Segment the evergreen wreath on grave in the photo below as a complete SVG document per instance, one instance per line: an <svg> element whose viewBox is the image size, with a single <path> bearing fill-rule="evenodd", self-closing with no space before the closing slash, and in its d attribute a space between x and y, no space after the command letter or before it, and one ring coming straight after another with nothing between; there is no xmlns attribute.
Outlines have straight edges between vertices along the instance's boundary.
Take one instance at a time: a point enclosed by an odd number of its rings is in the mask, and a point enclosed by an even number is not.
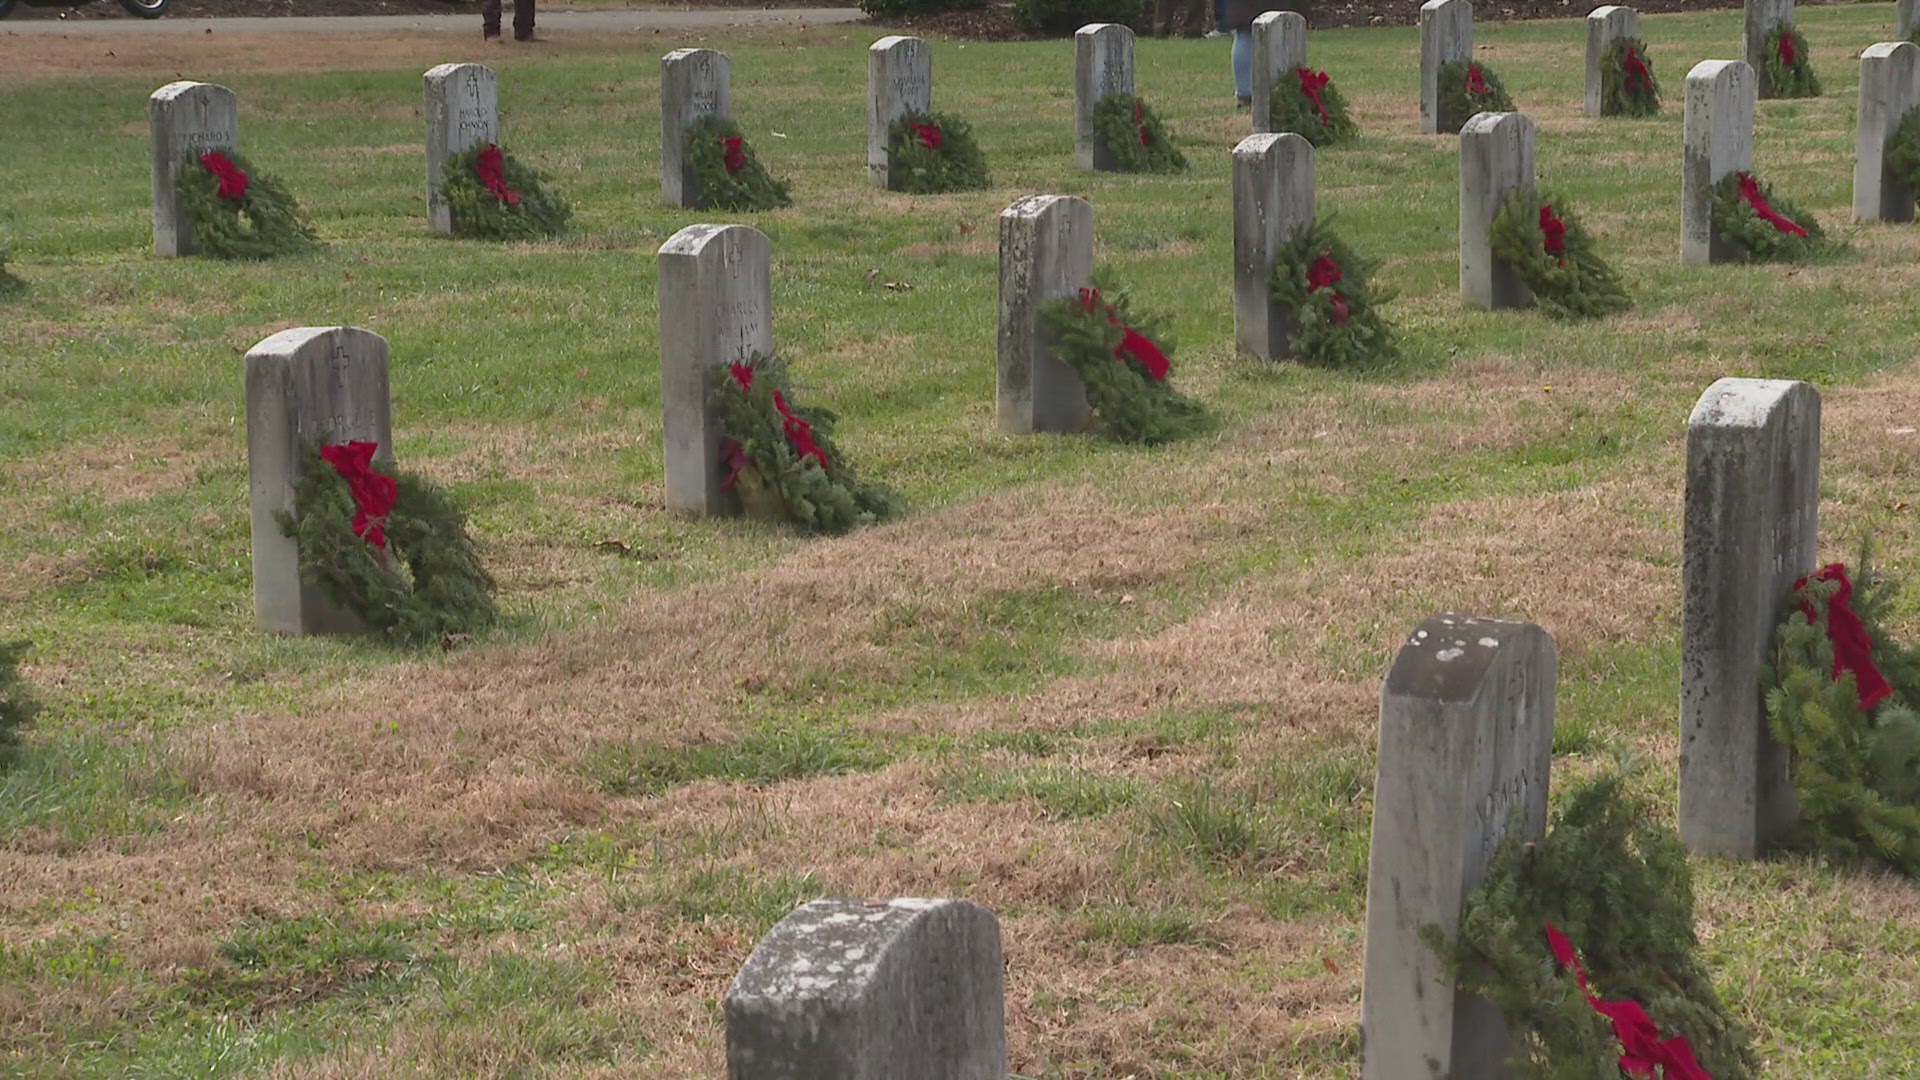
<svg viewBox="0 0 1920 1080"><path fill-rule="evenodd" d="M1902 117L1885 145L1883 161L1889 174L1900 183L1914 190L1920 190L1920 106L1908 109Z"/></svg>
<svg viewBox="0 0 1920 1080"><path fill-rule="evenodd" d="M1870 549L1864 544L1851 581L1844 564L1834 563L1796 582L1788 597L1785 616L1777 626L1763 685L1769 726L1775 738L1791 750L1793 782L1801 807L1795 840L1802 846L1846 862L1879 861L1910 877L1920 878L1920 712L1920 650L1894 641L1883 628L1897 590L1873 573Z"/></svg>
<svg viewBox="0 0 1920 1080"><path fill-rule="evenodd" d="M40 705L27 682L18 670L19 664L31 647L29 640L17 640L10 642L0 642L0 761L10 754L18 745L19 731L33 720L40 710Z"/></svg>
<svg viewBox="0 0 1920 1080"><path fill-rule="evenodd" d="M703 207L712 209L742 211L757 211L791 206L788 184L769 174L730 117L707 115L695 121L686 129L684 153L689 166L699 180Z"/></svg>
<svg viewBox="0 0 1920 1080"><path fill-rule="evenodd" d="M1214 418L1204 406L1177 393L1169 381L1173 344L1155 331L1158 319L1137 317L1130 312L1130 297L1122 290L1103 297L1101 288L1091 287L1042 305L1036 314L1040 325L1050 338L1052 355L1073 367L1081 378L1089 405L1101 431L1114 440L1152 445L1199 433L1211 427Z"/></svg>
<svg viewBox="0 0 1920 1080"><path fill-rule="evenodd" d="M1627 776L1617 769L1580 784L1560 800L1545 836L1537 842L1504 841L1492 857L1485 879L1467 900L1455 942L1436 925L1421 931L1428 945L1452 961L1460 988L1483 995L1499 1007L1518 1046L1509 1063L1518 1078L1616 1080L1624 1076L1682 1080L1748 1080L1759 1068L1747 1035L1720 1000L1697 950L1689 863L1679 837L1647 801L1626 791Z"/></svg>
<svg viewBox="0 0 1920 1080"><path fill-rule="evenodd" d="M721 461L727 472L721 488L736 492L747 515L756 520L787 523L812 533L837 534L896 515L904 508L900 496L889 488L861 480L832 437L838 414L826 408L791 404L792 385L786 364L780 357L758 354L712 371L709 400L719 424Z"/></svg>
<svg viewBox="0 0 1920 1080"><path fill-rule="evenodd" d="M205 254L226 259L262 259L303 251L315 245L318 239L293 196L274 177L256 172L245 156L214 150L180 164L177 177L179 210L190 219L199 249Z"/></svg>
<svg viewBox="0 0 1920 1080"><path fill-rule="evenodd" d="M968 122L944 114L907 112L890 125L888 137L888 177L894 190L918 194L982 189L989 186L990 180L985 158L974 139Z"/></svg>
<svg viewBox="0 0 1920 1080"><path fill-rule="evenodd" d="M1636 37L1621 37L1612 42L1600 60L1601 92L1601 116L1647 117L1657 115L1660 111L1658 83L1649 63L1644 41Z"/></svg>
<svg viewBox="0 0 1920 1080"><path fill-rule="evenodd" d="M1299 228L1277 251L1269 282L1270 297L1292 312L1291 355L1301 363L1341 368L1391 359L1399 353L1393 330L1382 316L1378 307L1393 296L1370 281L1379 262L1359 257L1333 229L1329 219L1317 219Z"/></svg>
<svg viewBox="0 0 1920 1080"><path fill-rule="evenodd" d="M1827 239L1813 215L1774 195L1771 187L1746 172L1733 172L1724 177L1710 189L1710 229L1715 242L1725 246L1737 261L1800 261L1826 253L1838 246Z"/></svg>
<svg viewBox="0 0 1920 1080"><path fill-rule="evenodd" d="M496 582L481 563L475 543L467 532L465 512L443 488L415 474L394 471L372 460L378 448L374 442L354 441L340 444L321 443L308 448L294 492L293 512L276 515L283 533L297 542L300 576L375 630L404 645L421 645L482 631L497 621Z"/></svg>
<svg viewBox="0 0 1920 1080"><path fill-rule="evenodd" d="M1114 158L1115 171L1165 173L1183 171L1188 167L1183 153L1172 144L1162 124L1143 100L1131 94L1113 93L1102 98L1095 106L1092 117L1093 130Z"/></svg>
<svg viewBox="0 0 1920 1080"><path fill-rule="evenodd" d="M1333 85L1327 72L1300 66L1289 79L1284 73L1277 79L1270 96L1269 111L1270 131L1298 133L1315 147L1334 145L1357 137L1357 126L1351 118L1343 94Z"/></svg>
<svg viewBox="0 0 1920 1080"><path fill-rule="evenodd" d="M572 213L570 205L560 196L545 189L542 174L524 165L491 142L450 155L442 171L441 193L447 204L455 236L478 239L505 240L537 239L557 236L566 229Z"/></svg>
<svg viewBox="0 0 1920 1080"><path fill-rule="evenodd" d="M1795 98L1820 96L1822 91L1820 82L1810 66L1810 52L1806 40L1791 23L1781 23L1768 33L1762 48L1762 58L1765 74L1766 98Z"/></svg>
<svg viewBox="0 0 1920 1080"><path fill-rule="evenodd" d="M1563 318L1594 318L1625 311L1633 303L1613 270L1599 255L1591 237L1562 196L1525 185L1509 193L1489 225L1488 236L1493 256L1512 268L1534 294L1538 306L1547 314Z"/></svg>
<svg viewBox="0 0 1920 1080"><path fill-rule="evenodd" d="M1514 110L1513 102L1496 73L1488 66L1470 60L1442 63L1437 74L1437 128L1442 133L1457 133L1469 119L1481 112L1506 112Z"/></svg>

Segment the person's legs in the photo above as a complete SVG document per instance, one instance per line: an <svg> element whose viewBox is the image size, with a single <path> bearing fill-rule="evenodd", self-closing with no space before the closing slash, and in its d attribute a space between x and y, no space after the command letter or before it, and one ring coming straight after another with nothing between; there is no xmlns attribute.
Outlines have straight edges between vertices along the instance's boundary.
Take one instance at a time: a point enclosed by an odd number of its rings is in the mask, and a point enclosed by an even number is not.
<svg viewBox="0 0 1920 1080"><path fill-rule="evenodd" d="M1210 37L1222 36L1229 31L1227 24L1227 6L1228 0L1213 0L1212 8L1213 12L1213 27L1203 36Z"/></svg>
<svg viewBox="0 0 1920 1080"><path fill-rule="evenodd" d="M484 0L482 6L483 28L483 37L490 38L498 37L501 32L502 0Z"/></svg>
<svg viewBox="0 0 1920 1080"><path fill-rule="evenodd" d="M515 0L514 32L516 40L530 40L534 35L535 9L535 0Z"/></svg>
<svg viewBox="0 0 1920 1080"><path fill-rule="evenodd" d="M1251 103L1251 34L1243 30L1235 30L1233 34L1231 53L1231 63L1237 101L1243 106Z"/></svg>

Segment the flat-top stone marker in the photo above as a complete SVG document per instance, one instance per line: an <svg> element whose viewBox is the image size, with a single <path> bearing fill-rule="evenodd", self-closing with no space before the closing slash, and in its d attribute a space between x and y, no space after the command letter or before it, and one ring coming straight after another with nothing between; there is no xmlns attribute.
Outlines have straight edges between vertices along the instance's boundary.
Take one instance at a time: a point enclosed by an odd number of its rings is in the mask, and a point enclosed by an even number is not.
<svg viewBox="0 0 1920 1080"><path fill-rule="evenodd" d="M1314 151L1312 145L1298 133L1259 133L1242 140L1231 153L1234 221L1234 299L1236 344L1241 349L1267 360L1289 355L1293 313L1273 301L1268 283L1279 248L1315 219Z"/></svg>
<svg viewBox="0 0 1920 1080"><path fill-rule="evenodd" d="M1473 52L1473 25L1471 0L1425 0L1420 9L1421 56L1419 97L1421 132L1428 134L1439 134L1438 75L1440 67L1446 63L1471 61Z"/></svg>
<svg viewBox="0 0 1920 1080"><path fill-rule="evenodd" d="M1535 129L1532 120L1522 113L1481 113L1467 121L1460 132L1459 267L1461 295L1467 303L1484 308L1524 307L1532 304L1532 293L1511 267L1495 258L1487 232L1502 203L1514 189L1535 184Z"/></svg>
<svg viewBox="0 0 1920 1080"><path fill-rule="evenodd" d="M818 900L805 904L781 921L752 953L725 998L728 1080L1007 1080L1001 938L997 919L982 906L963 900L897 899L889 901Z"/></svg>
<svg viewBox="0 0 1920 1080"><path fill-rule="evenodd" d="M1289 11L1267 11L1255 18L1252 28L1252 60L1251 81L1253 132L1260 133L1272 132L1271 99L1274 88L1287 78L1297 79L1297 70L1307 65L1307 22L1301 13Z"/></svg>
<svg viewBox="0 0 1920 1080"><path fill-rule="evenodd" d="M725 54L711 49L693 48L673 50L662 58L661 114L662 126L661 168L663 193L667 204L685 208L699 207L703 196L700 183L685 156L685 133L692 124L709 115L727 117L731 114L730 60Z"/></svg>
<svg viewBox="0 0 1920 1080"><path fill-rule="evenodd" d="M1491 1080L1507 1075L1508 1037L1499 1010L1484 998L1458 991L1446 960L1421 939L1422 928L1435 924L1452 939L1469 893L1482 882L1492 854L1513 829L1522 840L1538 839L1545 831L1558 658L1552 638L1535 625L1444 613L1424 621L1400 650L1382 688L1377 772L1368 881L1362 1009L1362 1080Z"/></svg>
<svg viewBox="0 0 1920 1080"><path fill-rule="evenodd" d="M1765 94L1770 90L1765 75L1765 40L1774 28L1784 23L1794 23L1794 0L1745 0L1743 24L1742 54L1747 64L1756 72L1760 93Z"/></svg>
<svg viewBox="0 0 1920 1080"><path fill-rule="evenodd" d="M890 126L904 114L929 112L931 108L931 52L926 42L918 37L886 36L870 45L868 52L869 81L867 110L869 135L868 156L869 181L874 187L887 188L892 186L888 168L888 136Z"/></svg>
<svg viewBox="0 0 1920 1080"><path fill-rule="evenodd" d="M496 72L482 64L440 64L424 74L424 108L426 127L426 170L429 228L436 235L452 235L453 227L451 213L441 193L442 172L448 157L474 147L499 143L498 88Z"/></svg>
<svg viewBox="0 0 1920 1080"><path fill-rule="evenodd" d="M1631 7L1611 5L1595 8L1586 18L1586 51L1584 113L1590 117L1602 116L1602 61L1609 48L1621 38L1639 38L1639 24L1637 12Z"/></svg>
<svg viewBox="0 0 1920 1080"><path fill-rule="evenodd" d="M716 516L734 511L734 495L720 488L724 477L719 458L720 431L708 403L711 368L773 352L769 238L758 230L744 225L693 224L678 231L658 249L658 289L666 502L668 509Z"/></svg>
<svg viewBox="0 0 1920 1080"><path fill-rule="evenodd" d="M1909 41L1876 43L1862 53L1857 112L1856 153L1853 193L1853 216L1856 221L1908 222L1914 219L1915 190L1886 172L1885 144L1907 112L1920 102L1920 47Z"/></svg>
<svg viewBox="0 0 1920 1080"><path fill-rule="evenodd" d="M1760 677L1791 584L1815 567L1818 533L1820 397L1812 385L1797 381L1726 378L1716 381L1699 399L1688 422L1683 547L1683 608L1678 826L1683 842L1695 854L1751 858L1758 857L1797 816L1787 749L1772 739L1764 713Z"/></svg>
<svg viewBox="0 0 1920 1080"><path fill-rule="evenodd" d="M1707 265L1726 257L1722 245L1711 232L1711 188L1730 172L1751 171L1753 163L1753 120L1758 90L1752 68L1742 61L1709 60L1698 63L1687 74L1683 126L1683 159L1681 256L1684 265Z"/></svg>
<svg viewBox="0 0 1920 1080"><path fill-rule="evenodd" d="M294 511L294 490L310 445L361 440L377 442L376 461L393 463L388 344L382 336L360 328L337 326L292 328L263 339L245 355L245 372L249 491L255 613L258 627L269 632L295 634L362 631L365 627L356 615L333 604L320 590L300 581L298 545L283 534L275 515Z"/></svg>
<svg viewBox="0 0 1920 1080"><path fill-rule="evenodd" d="M231 153L237 150L237 96L228 88L213 84L183 81L163 85L150 96L153 243L155 255L170 257L189 255L198 250L191 219L180 211L177 184L178 170L182 162L195 162L208 151L217 150Z"/></svg>
<svg viewBox="0 0 1920 1080"><path fill-rule="evenodd" d="M1042 329L1036 314L1044 304L1088 285L1092 274L1095 235L1093 206L1082 198L1059 195L1027 196L1010 205L1000 216L1000 266L997 389L997 416L1000 429L1006 433L1073 432L1085 429L1091 417L1083 383L1072 367L1051 353L1051 336Z"/></svg>
<svg viewBox="0 0 1920 1080"><path fill-rule="evenodd" d="M1109 170L1114 169L1114 157L1094 131L1093 116L1095 108L1104 97L1113 93L1134 94L1134 32L1122 24L1096 23L1081 27L1075 33L1075 162L1080 169Z"/></svg>

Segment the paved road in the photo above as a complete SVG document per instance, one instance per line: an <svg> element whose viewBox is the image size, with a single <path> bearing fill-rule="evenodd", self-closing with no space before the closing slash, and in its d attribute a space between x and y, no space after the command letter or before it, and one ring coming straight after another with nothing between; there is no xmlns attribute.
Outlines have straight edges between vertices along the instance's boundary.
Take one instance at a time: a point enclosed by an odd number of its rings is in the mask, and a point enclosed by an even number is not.
<svg viewBox="0 0 1920 1080"><path fill-rule="evenodd" d="M59 8L38 9L21 8L0 22L0 36L48 34L127 35L229 33L241 34L296 34L314 31L333 33L391 33L399 31L469 31L476 18L473 14L441 15L192 18L168 17L152 21L126 18L58 19ZM723 8L664 11L621 10L617 11L540 12L537 23L541 31L687 29L720 28L735 26L817 25L860 21L865 15L856 7L837 8Z"/></svg>

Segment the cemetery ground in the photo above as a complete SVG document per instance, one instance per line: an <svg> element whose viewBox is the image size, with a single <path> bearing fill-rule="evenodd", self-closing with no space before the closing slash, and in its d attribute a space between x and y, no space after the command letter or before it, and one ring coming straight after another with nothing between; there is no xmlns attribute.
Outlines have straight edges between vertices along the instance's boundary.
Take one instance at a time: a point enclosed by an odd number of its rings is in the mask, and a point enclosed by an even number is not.
<svg viewBox="0 0 1920 1080"><path fill-rule="evenodd" d="M1649 122L1582 118L1578 20L1481 26L1476 38L1540 133L1541 180L1571 196L1639 301L1627 315L1580 325L1461 306L1455 274L1457 140L1416 135L1413 30L1316 31L1309 55L1345 89L1364 137L1318 156L1319 198L1357 249L1381 257L1408 356L1365 372L1265 365L1232 353L1229 149L1248 129L1231 105L1224 42L1141 40L1138 85L1194 164L1174 178L1079 173L1072 166L1072 43L934 44L934 106L972 120L996 179L985 193L910 198L864 186L866 28L554 41L536 54L419 36L196 56L172 41L115 39L113 61L68 44L5 66L0 227L32 292L0 307L0 628L36 643L26 670L49 707L0 782L0 1052L18 1075L718 1075L718 999L757 939L796 902L822 895L971 897L1003 918L1013 1068L1025 1077L1346 1077L1354 1074L1372 752L1381 674L1410 627L1439 609L1536 620L1560 645L1559 786L1626 751L1669 814L1675 789L1683 427L1699 392L1724 374L1809 379L1824 395L1823 556L1848 559L1866 531L1907 593L1896 628L1920 634L1919 239L1909 226L1847 227L1858 51L1891 33L1889 4L1801 9L1827 96L1759 106L1758 171L1856 245L1853 257L1806 267L1679 266L1680 97L1689 66L1738 51L1737 10L1644 20L1667 110ZM775 334L808 398L842 411L841 443L913 502L902 520L831 541L663 512L654 251L685 223L748 218L664 209L658 189L658 55L697 43L731 54L735 116L769 167L794 181L795 208L750 218L772 237ZM420 656L353 639L264 637L251 620L241 353L280 328L340 322L390 338L397 457L463 496L511 617L491 638ZM1907 881L1790 858L1695 865L1704 956L1774 1077L1896 1077L1920 1074L1920 909ZM1100 266L1171 320L1179 385L1224 415L1214 436L1145 452L1080 437L1001 437L993 423L997 212L1029 192L1081 193L1096 205ZM149 256L146 95L181 76L237 90L242 150L304 200L327 244L315 254L259 265ZM465 58L498 66L505 145L575 202L575 230L561 241L500 246L429 238L422 213L420 72Z"/></svg>

